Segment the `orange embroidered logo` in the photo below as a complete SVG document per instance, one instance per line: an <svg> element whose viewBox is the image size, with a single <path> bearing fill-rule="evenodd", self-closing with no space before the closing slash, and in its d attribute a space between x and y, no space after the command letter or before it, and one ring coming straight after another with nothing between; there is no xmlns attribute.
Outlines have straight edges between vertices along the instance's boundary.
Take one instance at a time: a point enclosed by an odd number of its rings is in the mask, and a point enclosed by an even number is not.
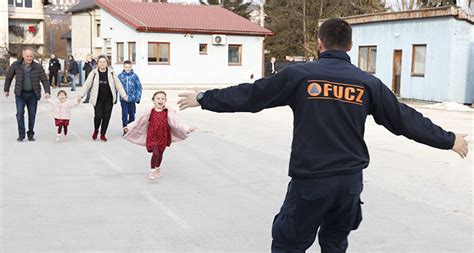
<svg viewBox="0 0 474 253"><path fill-rule="evenodd" d="M308 86L307 91L308 89L308 94L311 96L317 96L321 93L322 89L320 85L317 83L310 83Z"/></svg>
<svg viewBox="0 0 474 253"><path fill-rule="evenodd" d="M348 84L332 82L323 80L310 80L307 89L309 95L308 99L321 99L336 100L341 102L354 104L359 105L363 105L363 100L362 100L365 90L363 86L357 85Z"/></svg>

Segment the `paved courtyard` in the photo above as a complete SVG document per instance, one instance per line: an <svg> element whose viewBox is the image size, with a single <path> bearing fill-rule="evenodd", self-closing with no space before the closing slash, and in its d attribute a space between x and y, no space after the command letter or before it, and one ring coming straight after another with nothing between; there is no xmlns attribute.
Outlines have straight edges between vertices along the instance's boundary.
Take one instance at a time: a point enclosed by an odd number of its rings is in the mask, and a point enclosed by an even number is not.
<svg viewBox="0 0 474 253"><path fill-rule="evenodd" d="M292 131L292 116L290 108L276 108L256 114L241 113L231 114L220 114L194 109L179 112L180 117L190 125L197 127L197 131L187 140L174 145L165 152L161 179L153 182L147 179L150 156L144 148L124 141L121 137L120 105L115 105L106 143L91 140L93 125L93 107L84 103L73 110L68 143L56 143L54 123L50 105L42 99L39 104L36 125L36 142L16 143L17 132L14 97L0 99L1 160L0 175L0 252L263 252L269 252L271 240L271 224L282 203L289 178L287 174ZM366 127L366 139L371 155L371 163L364 173L363 212L364 220L358 230L349 237L349 252L473 252L473 232L472 199L473 159L472 151L464 161L452 151L437 150L391 134L369 118ZM471 149L474 132L474 113L425 109L416 103L417 109L443 127L452 131L469 133ZM150 99L153 91L145 91L143 101L138 107L138 116L153 105ZM169 91L169 105L176 107L178 91ZM309 252L319 252L317 242ZM77 92L68 92L70 98L76 98Z"/></svg>

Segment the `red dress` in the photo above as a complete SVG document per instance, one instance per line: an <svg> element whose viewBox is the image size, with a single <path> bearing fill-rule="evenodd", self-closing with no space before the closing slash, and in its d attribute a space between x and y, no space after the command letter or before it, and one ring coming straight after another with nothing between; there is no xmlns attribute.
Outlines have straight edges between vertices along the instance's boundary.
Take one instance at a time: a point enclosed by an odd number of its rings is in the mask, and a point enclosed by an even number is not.
<svg viewBox="0 0 474 253"><path fill-rule="evenodd" d="M146 146L148 152L152 152L152 147L158 146L160 151L163 152L165 148L171 144L171 139L170 128L168 122L168 112L166 109L160 112L158 112L153 108L150 116L148 128L147 127Z"/></svg>

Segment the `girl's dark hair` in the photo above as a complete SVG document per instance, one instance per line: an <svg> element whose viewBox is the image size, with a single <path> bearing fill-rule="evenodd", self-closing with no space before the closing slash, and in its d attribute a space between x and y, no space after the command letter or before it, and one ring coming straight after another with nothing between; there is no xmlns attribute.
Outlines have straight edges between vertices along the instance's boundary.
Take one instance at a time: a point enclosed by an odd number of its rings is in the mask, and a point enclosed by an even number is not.
<svg viewBox="0 0 474 253"><path fill-rule="evenodd" d="M66 91L62 90L59 90L57 94L58 97L60 94L64 94L67 98L67 94Z"/></svg>
<svg viewBox="0 0 474 253"><path fill-rule="evenodd" d="M158 91L154 93L152 99L153 100L155 100L153 99L157 96L155 95L162 94L165 96L166 99L167 95L164 91Z"/></svg>

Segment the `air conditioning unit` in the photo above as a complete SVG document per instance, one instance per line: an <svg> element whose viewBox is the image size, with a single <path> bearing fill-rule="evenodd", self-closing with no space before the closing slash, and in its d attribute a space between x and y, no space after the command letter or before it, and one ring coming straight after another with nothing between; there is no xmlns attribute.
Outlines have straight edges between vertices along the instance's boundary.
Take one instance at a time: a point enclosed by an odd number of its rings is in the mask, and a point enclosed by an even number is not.
<svg viewBox="0 0 474 253"><path fill-rule="evenodd" d="M226 36L224 35L212 35L212 43L215 45L225 45L226 43Z"/></svg>

